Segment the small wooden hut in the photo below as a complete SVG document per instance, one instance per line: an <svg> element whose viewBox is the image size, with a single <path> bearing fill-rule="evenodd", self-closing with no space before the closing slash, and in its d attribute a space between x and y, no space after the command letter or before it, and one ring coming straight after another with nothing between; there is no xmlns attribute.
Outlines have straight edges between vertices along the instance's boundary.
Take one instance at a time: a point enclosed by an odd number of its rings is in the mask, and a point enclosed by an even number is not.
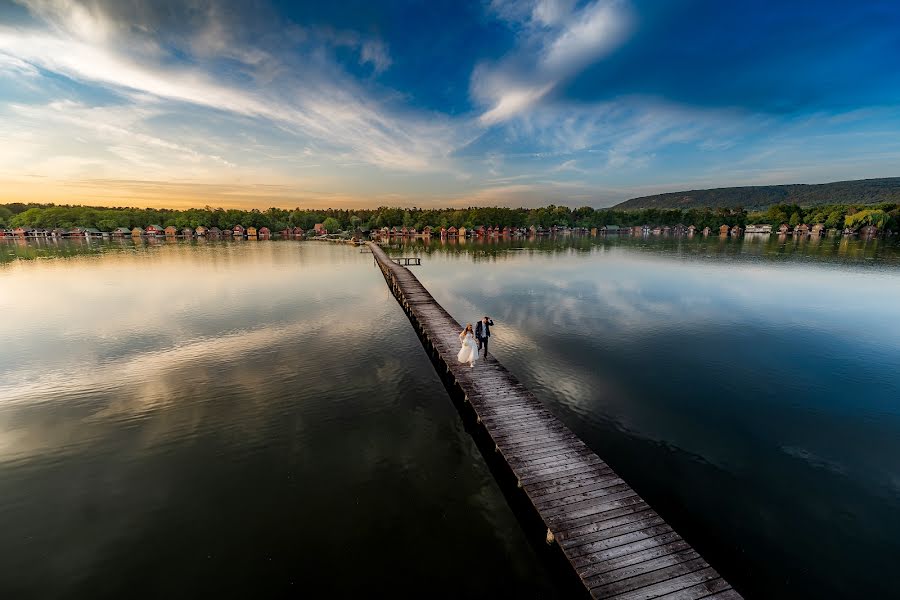
<svg viewBox="0 0 900 600"><path fill-rule="evenodd" d="M178 229L174 226L170 225L164 229L165 236L168 237L174 237L178 234Z"/></svg>
<svg viewBox="0 0 900 600"><path fill-rule="evenodd" d="M722 224L719 229L719 234L722 236L726 236L729 234L730 228L728 225Z"/></svg>
<svg viewBox="0 0 900 600"><path fill-rule="evenodd" d="M246 232L245 228L241 225L239 224L234 226L232 232L235 237L239 237L243 238Z"/></svg>
<svg viewBox="0 0 900 600"><path fill-rule="evenodd" d="M206 227L201 225L197 227L194 231L195 233L198 237L202 237L206 235L208 231Z"/></svg>
<svg viewBox="0 0 900 600"><path fill-rule="evenodd" d="M859 236L868 238L873 237L878 235L879 230L876 226L872 225L868 225L861 227L858 231Z"/></svg>

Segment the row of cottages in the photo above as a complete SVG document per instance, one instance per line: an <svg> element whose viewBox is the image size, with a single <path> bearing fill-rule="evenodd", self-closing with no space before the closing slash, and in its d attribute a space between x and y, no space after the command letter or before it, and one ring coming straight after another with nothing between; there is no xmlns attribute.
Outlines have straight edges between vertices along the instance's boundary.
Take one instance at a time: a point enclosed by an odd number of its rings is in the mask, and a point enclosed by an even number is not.
<svg viewBox="0 0 900 600"><path fill-rule="evenodd" d="M264 227L257 229L253 227L245 228L238 224L232 229L222 230L216 227L208 228L204 226L199 226L195 229L186 227L179 230L173 226L163 227L151 223L146 228L136 227L130 230L123 228L118 228L112 232L113 237L124 237L128 235L135 237L175 237L179 236L183 238L232 236L237 237L267 237L271 235L270 228Z"/></svg>
<svg viewBox="0 0 900 600"><path fill-rule="evenodd" d="M806 224L799 224L791 228L789 224L783 222L778 229L778 233L781 235L810 235L821 236L825 234L827 228L822 224L816 224L811 227Z"/></svg>
<svg viewBox="0 0 900 600"><path fill-rule="evenodd" d="M296 227L292 228L286 228L279 233L284 237L300 237L305 235L304 229L300 227Z"/></svg>
<svg viewBox="0 0 900 600"><path fill-rule="evenodd" d="M479 225L474 228L474 233L475 237L499 237L502 231L499 226L483 226Z"/></svg>
<svg viewBox="0 0 900 600"><path fill-rule="evenodd" d="M730 235L734 237L741 236L744 232L742 227L739 224L732 227L724 224L719 227L719 235L723 237Z"/></svg>
<svg viewBox="0 0 900 600"><path fill-rule="evenodd" d="M14 237L17 238L100 238L109 236L110 235L95 228L87 228L75 227L70 229L60 228L47 229L43 228L17 227L10 230L0 230L0 238Z"/></svg>

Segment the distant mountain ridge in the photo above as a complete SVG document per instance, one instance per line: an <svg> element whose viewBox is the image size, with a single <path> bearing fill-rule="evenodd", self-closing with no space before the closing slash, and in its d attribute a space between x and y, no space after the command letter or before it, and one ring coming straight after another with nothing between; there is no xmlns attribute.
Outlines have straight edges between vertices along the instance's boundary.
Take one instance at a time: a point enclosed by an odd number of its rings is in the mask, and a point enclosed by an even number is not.
<svg viewBox="0 0 900 600"><path fill-rule="evenodd" d="M713 189L672 192L629 199L614 206L615 209L639 209L648 208L671 209L730 207L743 207L747 209L761 209L774 204L795 204L801 206L814 206L826 204L875 204L885 202L900 202L900 177L844 181L820 184L794 184L719 188Z"/></svg>

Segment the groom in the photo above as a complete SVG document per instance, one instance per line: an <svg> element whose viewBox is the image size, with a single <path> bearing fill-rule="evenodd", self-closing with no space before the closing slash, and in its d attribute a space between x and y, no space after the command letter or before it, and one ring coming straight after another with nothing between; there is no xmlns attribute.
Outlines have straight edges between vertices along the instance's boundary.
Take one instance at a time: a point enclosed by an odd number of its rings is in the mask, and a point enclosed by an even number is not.
<svg viewBox="0 0 900 600"><path fill-rule="evenodd" d="M494 325L493 321L489 317L485 316L476 324L475 331L475 336L479 353L483 345L484 351L484 357L487 358L488 342L491 335L490 331L490 327Z"/></svg>

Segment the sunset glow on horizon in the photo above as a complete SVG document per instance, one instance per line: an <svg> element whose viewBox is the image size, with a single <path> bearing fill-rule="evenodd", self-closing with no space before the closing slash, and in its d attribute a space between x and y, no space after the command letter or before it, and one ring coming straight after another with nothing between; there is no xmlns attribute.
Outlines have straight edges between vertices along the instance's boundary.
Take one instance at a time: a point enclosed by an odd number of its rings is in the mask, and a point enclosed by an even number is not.
<svg viewBox="0 0 900 600"><path fill-rule="evenodd" d="M900 6L895 2L736 3L694 0L660 3L647 0L561 0L400 3L299 3L278 1L0 0L0 201L147 207L322 208L584 205L602 208L632 197L667 191L746 185L824 182L900 175Z"/></svg>

